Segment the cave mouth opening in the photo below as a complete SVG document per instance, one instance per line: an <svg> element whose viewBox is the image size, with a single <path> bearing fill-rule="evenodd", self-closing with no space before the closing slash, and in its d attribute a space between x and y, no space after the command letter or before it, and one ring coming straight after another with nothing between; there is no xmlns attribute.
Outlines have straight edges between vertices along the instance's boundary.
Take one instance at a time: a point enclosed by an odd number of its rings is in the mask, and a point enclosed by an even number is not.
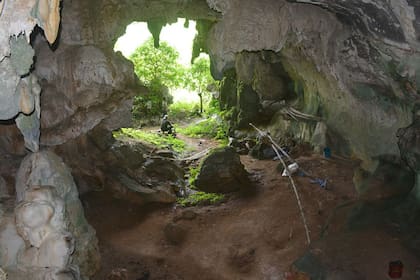
<svg viewBox="0 0 420 280"><path fill-rule="evenodd" d="M194 48L194 43L198 35L195 21L179 17L175 23L163 26L157 33L155 24L150 22L133 22L127 26L125 34L118 38L114 47L115 52L120 52L128 59L133 62L135 73L143 84L149 89L149 93L135 96L132 110L134 122L141 120L154 125L157 119L167 114L180 121L188 121L189 117L202 114L203 110L208 111L211 102L217 95L216 83L210 73L210 60L208 55L203 52L195 53Z"/></svg>

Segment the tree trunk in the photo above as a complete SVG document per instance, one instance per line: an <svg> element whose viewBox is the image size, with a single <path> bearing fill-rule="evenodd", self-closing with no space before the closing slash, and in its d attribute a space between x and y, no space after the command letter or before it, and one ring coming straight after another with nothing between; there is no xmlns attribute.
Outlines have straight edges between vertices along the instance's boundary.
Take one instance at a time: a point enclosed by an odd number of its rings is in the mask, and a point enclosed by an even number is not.
<svg viewBox="0 0 420 280"><path fill-rule="evenodd" d="M203 112L203 97L201 92L199 93L198 94L198 95L200 99L200 116Z"/></svg>

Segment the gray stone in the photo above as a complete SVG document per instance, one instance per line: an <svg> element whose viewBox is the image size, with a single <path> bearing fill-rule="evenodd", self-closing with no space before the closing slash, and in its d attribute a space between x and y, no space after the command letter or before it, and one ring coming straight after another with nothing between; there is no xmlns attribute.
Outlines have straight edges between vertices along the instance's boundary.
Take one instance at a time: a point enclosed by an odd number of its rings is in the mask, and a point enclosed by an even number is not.
<svg viewBox="0 0 420 280"><path fill-rule="evenodd" d="M88 224L84 216L82 205L78 197L78 191L69 170L59 157L49 151L42 151L28 156L23 160L17 175L16 186L17 216L16 220L19 235L23 236L27 245L18 261L19 267L27 269L34 269L46 267L54 267L60 269L65 269L72 266L80 267L80 272L83 277L92 276L98 268L99 262L99 253L94 229ZM36 220L30 217L37 217Z"/></svg>
<svg viewBox="0 0 420 280"><path fill-rule="evenodd" d="M398 138L398 145L401 152L401 156L404 161L416 174L416 181L412 191L413 197L420 203L420 104L416 104L413 109L413 123L409 126L405 128L399 129L397 134Z"/></svg>
<svg viewBox="0 0 420 280"><path fill-rule="evenodd" d="M227 193L240 190L246 190L252 187L252 183L249 178L249 175L242 164L239 156L233 147L226 147L224 148L219 148L212 151L203 161L200 168L200 171L194 183L197 188L203 191L213 193Z"/></svg>
<svg viewBox="0 0 420 280"><path fill-rule="evenodd" d="M322 122L318 122L316 125L315 130L313 134L311 139L311 143L313 146L315 151L319 153L321 153L326 146L327 148L328 143L327 142L327 128L326 124Z"/></svg>
<svg viewBox="0 0 420 280"><path fill-rule="evenodd" d="M8 190L7 183L1 175L0 177L0 198L5 197L9 197L10 195Z"/></svg>

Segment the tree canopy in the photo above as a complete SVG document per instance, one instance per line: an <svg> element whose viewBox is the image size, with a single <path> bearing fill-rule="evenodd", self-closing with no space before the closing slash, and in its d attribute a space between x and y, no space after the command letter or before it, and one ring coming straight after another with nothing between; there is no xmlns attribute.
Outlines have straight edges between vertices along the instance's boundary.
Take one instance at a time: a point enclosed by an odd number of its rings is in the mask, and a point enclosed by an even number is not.
<svg viewBox="0 0 420 280"><path fill-rule="evenodd" d="M172 98L168 89L180 87L183 83L184 67L176 61L180 55L176 50L163 40L160 44L159 48L155 48L153 38L151 38L137 48L129 58L134 63L134 71L139 78L150 90L149 95L139 95L134 98L133 109L133 114L135 118L141 118L145 116L158 116L164 113L172 102Z"/></svg>
<svg viewBox="0 0 420 280"><path fill-rule="evenodd" d="M199 96L200 100L200 111L202 114L203 108L203 94L209 93L209 86L215 82L210 72L210 62L208 57L197 57L191 66L185 74L185 87L192 91L196 91Z"/></svg>
<svg viewBox="0 0 420 280"><path fill-rule="evenodd" d="M138 47L130 57L130 59L134 64L134 68L135 72L141 81L147 86L152 86L156 84L163 85L169 88L177 88L181 86L183 79L184 67L176 61L178 60L179 54L176 50L167 43L163 41L160 44L159 48L155 48L153 38L149 38L145 43Z"/></svg>
<svg viewBox="0 0 420 280"><path fill-rule="evenodd" d="M166 42L161 42L159 48L155 48L153 39L151 38L137 48L129 58L133 62L135 72L144 85L148 87L151 92L147 95L139 95L134 98L133 111L134 118L142 118L142 116L157 116L166 112L168 107L172 102L172 97L169 90L182 87L198 93L200 100L200 112L203 113L203 99L208 97L211 90L209 86L215 83L210 73L210 62L208 57L199 57L195 59L191 67L187 68L178 63L179 54L176 49L171 46Z"/></svg>

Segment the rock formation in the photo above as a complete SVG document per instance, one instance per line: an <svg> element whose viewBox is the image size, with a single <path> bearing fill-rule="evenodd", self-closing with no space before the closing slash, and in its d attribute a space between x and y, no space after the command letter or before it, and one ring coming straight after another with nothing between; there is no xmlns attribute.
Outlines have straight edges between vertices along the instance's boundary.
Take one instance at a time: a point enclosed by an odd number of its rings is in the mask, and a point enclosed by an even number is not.
<svg viewBox="0 0 420 280"><path fill-rule="evenodd" d="M389 1L373 0L358 1L354 0L239 0L155 1L135 0L115 1L1 0L0 7L0 148L2 162L9 162L8 166L0 166L1 175L7 174L7 167L12 173L27 151L38 152L40 148L53 151L70 166L81 191L90 191L106 182L120 187L119 194L130 194L129 189L152 193L160 199L172 201L174 196L154 180L154 166L161 164L161 158L145 158L138 151L138 163L146 164L144 173L135 173L141 168L130 163L117 172L107 172L127 158L117 156L124 148L113 142L111 131L130 124L131 99L135 94L147 92L135 77L131 63L113 51L113 45L129 22L147 20L158 44L159 29L181 17L197 20L199 33L195 41L194 52L207 51L211 58L211 69L215 78L222 80L221 102L225 109L230 110L232 128L246 130L250 121L269 128L273 137L278 138L287 133L322 150L323 146L329 146L333 153L361 159L361 167L355 177L355 184L361 186L361 195L367 193L377 197L400 195L411 190L412 172L417 172L417 187L410 193L418 197L419 174L418 165L418 120L411 112L420 98L420 5L414 0ZM71 203L57 182L33 182L26 187L18 182L18 228L14 221L13 176L0 181L0 195L6 193L0 206L1 228L0 249L8 248L9 255L0 254L0 267L21 267L33 269L43 266L47 260L40 257L46 248L61 246L59 258L54 258L54 266L62 268L82 264L71 259L85 259L76 248L73 254L70 239L79 242L84 239L63 222L82 215L78 206L77 215L61 211L52 213L52 209L66 209L76 204L74 185L71 181ZM381 176L391 168L403 178L394 184L392 190L382 188L386 176ZM44 156L55 162L62 162L47 152L30 154L23 164ZM18 248L26 248L25 254L38 254L31 264L18 257ZM27 206L44 218L29 226ZM88 264L91 268L81 267L81 277L87 276L96 264ZM173 181L182 177L177 168L173 166ZM407 162L411 171L403 170L401 159ZM17 179L22 183L26 175L19 173ZM399 184L406 185L396 192ZM85 232L92 233L85 224Z"/></svg>
<svg viewBox="0 0 420 280"><path fill-rule="evenodd" d="M234 148L230 147L214 149L203 161L200 168L200 171L194 183L197 188L203 191L213 193L227 193L240 190L247 190L252 187L252 183L248 176L250 176L242 164L239 157Z"/></svg>
<svg viewBox="0 0 420 280"><path fill-rule="evenodd" d="M30 155L24 159L17 174L16 191L16 200L17 204L14 213L6 206L0 225L0 255L1 265L9 270L10 279L22 279L31 273L34 279L86 279L97 270L99 263L99 256L95 232L84 218L83 209L79 200L77 188L69 171L60 158L50 152L39 152Z"/></svg>

